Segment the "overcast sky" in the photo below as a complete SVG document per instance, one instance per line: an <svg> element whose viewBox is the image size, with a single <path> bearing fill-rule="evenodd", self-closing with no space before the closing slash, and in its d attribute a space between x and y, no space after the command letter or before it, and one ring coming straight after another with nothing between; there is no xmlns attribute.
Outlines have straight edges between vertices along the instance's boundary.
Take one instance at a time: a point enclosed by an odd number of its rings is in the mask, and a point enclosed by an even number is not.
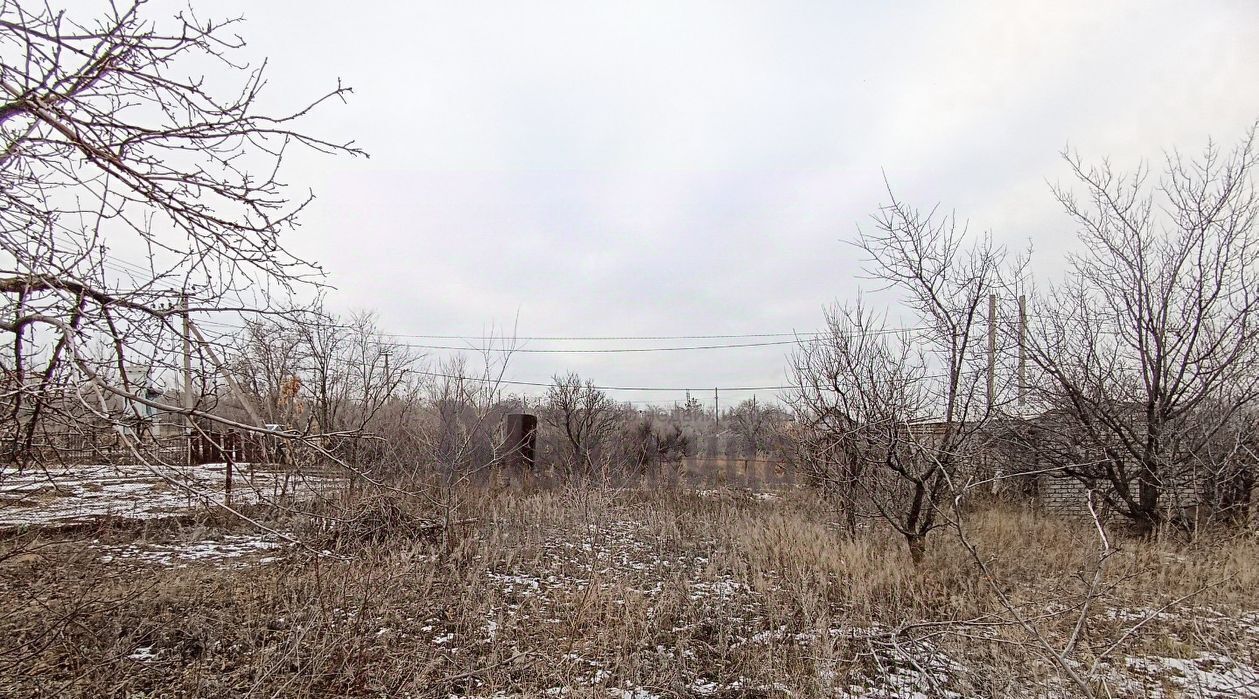
<svg viewBox="0 0 1259 699"><path fill-rule="evenodd" d="M319 196L288 243L300 254L323 263L338 289L331 299L338 310L374 308L390 333L476 335L517 321L519 335L697 335L809 331L819 327L823 303L852 298L861 286L860 261L846 242L882 201L883 172L900 196L923 207L940 203L1012 247L1034 246L1037 274L1055 275L1074 231L1048 194L1048 183L1068 176L1058 154L1068 143L1087 157L1108 156L1125 168L1174 146L1197 150L1210 136L1231 144L1259 114L1259 2L1233 2L716 3L358 2L250 3L220 0L198 8L199 13L243 14L250 55L270 58L269 101L289 106L342 80L355 88L350 103L321 110L306 129L334 139L354 137L371 159L299 158L287 179ZM710 387L783 383L785 347L618 355L516 355L508 376L537 381L571 368L601 384ZM532 349L649 346L653 342L529 342ZM682 394L617 393L619 399L673 400Z"/></svg>

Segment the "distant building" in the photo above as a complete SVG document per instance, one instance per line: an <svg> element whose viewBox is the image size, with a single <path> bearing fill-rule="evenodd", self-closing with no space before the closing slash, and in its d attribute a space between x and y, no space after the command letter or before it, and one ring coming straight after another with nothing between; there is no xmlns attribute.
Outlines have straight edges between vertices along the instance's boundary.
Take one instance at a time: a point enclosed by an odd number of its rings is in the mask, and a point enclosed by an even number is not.
<svg viewBox="0 0 1259 699"><path fill-rule="evenodd" d="M126 383L119 388L142 399L121 398L124 413L120 422L123 429L138 437L151 437L155 439L174 434L174 416L164 412L144 401L163 402L164 392L152 376L151 367L133 364L125 367Z"/></svg>

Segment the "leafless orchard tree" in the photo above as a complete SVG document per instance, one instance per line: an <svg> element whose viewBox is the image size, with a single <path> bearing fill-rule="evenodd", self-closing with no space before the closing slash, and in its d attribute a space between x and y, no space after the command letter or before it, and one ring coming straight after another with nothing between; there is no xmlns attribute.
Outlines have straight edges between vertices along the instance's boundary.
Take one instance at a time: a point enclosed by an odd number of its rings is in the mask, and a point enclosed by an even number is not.
<svg viewBox="0 0 1259 699"><path fill-rule="evenodd" d="M557 433L566 445L566 465L573 474L589 477L596 475L597 459L615 434L622 417L616 403L588 380L583 381L575 372L555 377L545 399L544 422Z"/></svg>
<svg viewBox="0 0 1259 699"><path fill-rule="evenodd" d="M680 426L666 424L654 415L648 414L635 417L627 417L622 420L618 458L622 459L633 467L632 475L641 475L649 469L665 464L675 464L681 461L691 447L691 441Z"/></svg>
<svg viewBox="0 0 1259 699"><path fill-rule="evenodd" d="M384 438L381 420L382 412L391 404L396 408L415 404L420 388L419 376L414 373L420 358L408 347L391 341L382 334L372 313L360 312L343 319L320 308L317 312L318 321L299 326L310 349L311 389L314 416L323 432L346 434L355 439L351 444L361 448L360 437Z"/></svg>
<svg viewBox="0 0 1259 699"><path fill-rule="evenodd" d="M442 514L441 537L445 546L450 546L452 529L461 521L458 517L464 497L463 485L473 481L489 479L512 451L508 436L503 428L506 415L520 409L516 403L504 394L504 376L517 343L512 335L492 336L471 361L468 354L454 355L438 363L432 371L426 372L417 419L408 430L408 444L415 444L410 476L423 478L431 475L437 477L436 488L423 490L418 493Z"/></svg>
<svg viewBox="0 0 1259 699"><path fill-rule="evenodd" d="M296 147L331 154L362 154L354 145L320 139L296 130L301 118L325 101L342 99L350 90L339 85L311 102L284 114L263 113L257 104L265 81L262 68L242 64L235 20L215 23L186 11L172 17L158 16L144 2L104 3L96 10L57 11L46 5L0 0L0 311L8 351L4 353L4 441L10 458L22 458L53 416L83 411L104 424L122 424L126 413L142 406L219 422L202 404L171 401L132 384L130 366L170 379L180 371L180 316L255 308L243 299L260 287L282 292L319 281L320 269L288 253L279 235L293 226L312 195L293 192L279 179L286 153ZM235 86L198 76L203 68L235 79ZM68 420L51 430L75 429ZM241 422L240 429L262 429Z"/></svg>
<svg viewBox="0 0 1259 699"><path fill-rule="evenodd" d="M1248 498L1254 459L1245 436L1254 428L1253 404L1259 396L1259 200L1255 193L1256 127L1252 127L1238 146L1227 153L1212 143L1195 159L1173 152L1166 154L1162 175L1153 182L1146 166L1129 173L1116 172L1107 161L1089 167L1075 154L1063 153L1082 193L1060 185L1054 193L1078 228L1084 251L1072 257L1067 278L1034 307L1029 354L1041 373L1036 396L1049 413L1035 436L1043 459L1100 492L1112 508L1149 533L1174 510L1199 502L1188 493L1201 488L1229 491L1224 501Z"/></svg>
<svg viewBox="0 0 1259 699"><path fill-rule="evenodd" d="M970 244L954 218L932 211L924 214L893 197L875 216L873 229L861 232L856 245L868 255L868 273L902 292L905 304L917 313L923 326L912 337L888 330L882 316L872 314L860 304L828 311L826 330L816 338L802 339L790 365L793 387L789 397L813 453L814 477L842 493L849 506L850 528L859 516L871 514L881 517L903 535L914 561L922 559L928 534L943 524L938 516L941 505L967 484L988 423L1000 405L986 401L987 352L985 311L989 295L1001 289L1005 254L985 236Z"/></svg>
<svg viewBox="0 0 1259 699"><path fill-rule="evenodd" d="M754 397L741 402L727 412L723 417L723 424L728 424L730 429L743 443L745 447L755 452L768 452L778 448L778 438L781 432L781 425L786 416L780 408L759 402Z"/></svg>
<svg viewBox="0 0 1259 699"><path fill-rule="evenodd" d="M416 371L420 358L409 347L392 342L380 332L373 313L358 312L345 319L326 310L320 303L311 308L258 318L246 324L244 331L224 354L232 358L231 367L237 383L262 409L265 420L306 435L338 435L324 446L356 463L385 461L385 441L405 442L406 421L418 408L422 381Z"/></svg>
<svg viewBox="0 0 1259 699"><path fill-rule="evenodd" d="M275 317L263 317L246 322L242 331L232 339L232 346L224 349L228 359L228 367L234 374L239 386L254 400L266 424L299 426L309 419L308 411L299 399L304 389L302 378L308 365L307 352L302 333L295 325ZM235 416L242 417L243 409L232 412Z"/></svg>
<svg viewBox="0 0 1259 699"><path fill-rule="evenodd" d="M923 516L932 516L922 510L929 489L925 480L918 490L917 511L907 513L907 525L898 514L903 494L895 476L889 479L876 471L881 468L905 470L908 478L916 478L908 469L918 470L906 427L931 418L934 406L925 390L926 360L904 336L885 336L885 324L859 304L848 308L834 307L826 312L827 329L814 340L803 340L792 358L791 371L793 386L788 400L801 420L802 465L809 477L827 493L838 495L843 502L849 533L855 533L859 515L882 510L907 539L919 542ZM942 479L931 484L942 488Z"/></svg>
<svg viewBox="0 0 1259 699"><path fill-rule="evenodd" d="M971 244L951 217L924 216L894 199L877 218L874 232L862 235L857 244L870 256L869 274L902 291L907 305L917 311L918 327L912 330L888 328L885 315L870 311L862 302L828 309L826 328L817 337L802 339L792 359L790 403L797 415L795 446L806 451L804 462L815 482L840 495L847 505L848 527L855 529L858 519L870 517L885 521L904 537L913 562L923 563L929 535L938 529L953 534L967 551L1004 609L986 622L1020 629L1026 637L1016 642L1059 672L1063 680L1091 697L1091 670L1079 668L1076 643L1099 597L1106 563L1112 551L1101 521L1097 521L1100 544L1095 562L1082 571L1078 595L1052 602L1069 605L1078 629L1065 646L1052 643L1039 609L1009 595L1009 581L1001 578L1000 552L980 551L969 528L966 503L976 487L992 476L982 468L996 421L1004 418L1015 393L1010 379L996 384L988 401L989 353L987 311L990 293L1009 295L1005 254L985 237ZM968 621L941 623L936 632L969 634ZM996 350L1005 350L1011 338L1001 337Z"/></svg>
<svg viewBox="0 0 1259 699"><path fill-rule="evenodd" d="M488 474L489 470L500 463L508 453L508 438L503 429L506 414L515 408L504 393L503 381L514 343L509 337L489 341L473 362L464 354L452 356L439 363L433 371L427 373L416 436L422 446L419 463L435 465L447 485L451 487Z"/></svg>

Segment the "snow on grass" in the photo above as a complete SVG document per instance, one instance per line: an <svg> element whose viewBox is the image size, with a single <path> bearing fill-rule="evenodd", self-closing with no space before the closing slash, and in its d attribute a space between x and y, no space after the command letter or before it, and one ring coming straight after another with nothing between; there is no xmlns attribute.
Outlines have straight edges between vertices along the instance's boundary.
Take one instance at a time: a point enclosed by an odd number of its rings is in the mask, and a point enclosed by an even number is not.
<svg viewBox="0 0 1259 699"><path fill-rule="evenodd" d="M1169 612L1146 608L1107 608L1106 613L1107 618L1123 622L1130 622L1145 623L1151 621L1161 621L1173 620L1177 617Z"/></svg>
<svg viewBox="0 0 1259 699"><path fill-rule="evenodd" d="M745 584L725 578L721 578L713 581L701 581L692 583L690 598L696 600L706 597L714 597L724 600L749 589Z"/></svg>
<svg viewBox="0 0 1259 699"><path fill-rule="evenodd" d="M721 689L721 686L715 682L701 678L697 678L689 685L689 690L699 696L707 696L715 694Z"/></svg>
<svg viewBox="0 0 1259 699"><path fill-rule="evenodd" d="M515 592L519 587L523 592L532 593L537 593L540 589L542 581L538 578L530 576L489 572L487 576L503 585L503 592L508 593Z"/></svg>
<svg viewBox="0 0 1259 699"><path fill-rule="evenodd" d="M134 543L122 545L94 545L99 552L99 560L106 563L123 562L145 563L165 567L182 567L196 563L215 563L237 559L259 552L280 548L284 543L274 536L248 535L227 535L219 538L177 543ZM266 557L256 561L261 564L274 561L276 557Z"/></svg>
<svg viewBox="0 0 1259 699"><path fill-rule="evenodd" d="M1221 699L1239 697L1259 697L1259 672L1254 667L1241 663L1226 655L1204 652L1192 658L1173 658L1156 656L1128 657L1124 659L1124 674L1113 674L1109 679L1116 685L1135 695L1155 698L1185 696L1199 697L1203 699Z"/></svg>
<svg viewBox="0 0 1259 699"><path fill-rule="evenodd" d="M56 469L29 469L19 471L10 467L0 468L0 527L82 523L104 516L117 516L142 519L164 516L223 501L225 495L226 465L220 463L191 466L101 465L73 466ZM335 488L340 481L327 475L291 474L260 467L254 469L251 479L249 464L234 464L231 503L246 504L280 496L305 496Z"/></svg>
<svg viewBox="0 0 1259 699"><path fill-rule="evenodd" d="M591 676L589 680L589 684L594 685L603 683L611 678L611 673L605 669L599 667Z"/></svg>
<svg viewBox="0 0 1259 699"><path fill-rule="evenodd" d="M455 634L452 632L448 632L446 633L434 638L432 642L437 645L444 645L455 639Z"/></svg>
<svg viewBox="0 0 1259 699"><path fill-rule="evenodd" d="M625 689L615 688L609 688L607 694L618 699L662 699L662 695L650 691L641 687L633 687Z"/></svg>
<svg viewBox="0 0 1259 699"><path fill-rule="evenodd" d="M529 607L545 607L565 594L594 587L610 593L605 599L616 605L625 601L617 595L632 591L640 595L649 617L654 611L654 599L673 589L686 601L717 613L746 630L729 638L730 648L754 654L781 652L784 645L811 651L812 646L856 642L869 667L855 670L836 661L822 661L817 677L834 697L961 697L951 688L968 671L960 663L928 643L907 638L892 642L892 628L876 626L802 629L779 625L765 628L766 617L757 596L779 588L770 580L754 589L730 572L714 568L716 541L689 541L680 549L661 545L641 522L619 520L600 523L574 537L571 532L544 537L536 568L517 560L509 569L489 570L485 574L508 603L506 608L491 609L489 616L504 615L485 624L485 634L492 639L504 639L500 624L510 629L523 623L514 615L530 600ZM766 683L746 678L719 680L699 665L685 688L694 697L737 695L793 696L793 689L780 683ZM616 677L610 666L571 651L560 660L567 666L571 684L549 689L550 696L589 695L591 689L606 685ZM658 690L627 684L606 689L610 696L650 699ZM555 623L554 610L540 612L536 622ZM657 644L655 653L677 659L674 649ZM673 634L689 632L702 621L671 629ZM695 651L685 648L681 654L694 663ZM433 642L446 643L446 635Z"/></svg>
<svg viewBox="0 0 1259 699"><path fill-rule="evenodd" d="M155 660L157 659L157 655L154 651L152 646L147 646L143 647L139 647L128 656L129 659L143 662Z"/></svg>
<svg viewBox="0 0 1259 699"><path fill-rule="evenodd" d="M767 612L762 595L779 589L771 577L750 584L729 568L728 555L712 540L661 541L641 522L619 519L570 532L542 531L537 558L508 558L491 561L481 580L490 583L490 602L476 618L457 621L444 615L416 622L424 640L436 653L464 660L486 645L514 648L526 631L568 619L571 592L604 590L610 603L633 602L643 606L648 619L659 613L669 620L659 631L690 637L711 633L710 615L721 614L723 651L745 658L777 656L809 658L808 676L777 677L793 685L776 682L737 665L725 666L664 638L652 639L655 654L670 659L662 665L674 673L668 687L654 687L647 677L601 655L601 647L579 646L554 661L564 684L545 691L550 696L604 696L632 699L678 696L803 696L820 689L821 695L846 699L958 698L971 691L984 666L961 648L934 644L891 626L844 624L833 617L817 627ZM1223 698L1259 696L1259 674L1242 660L1245 654L1203 653L1189 658L1143 657L1119 657L1098 677L1118 696ZM103 560L138 560L159 565L186 565L201 561L244 559L276 549L280 542L257 536L240 536L183 543L101 547ZM1178 620L1181 612L1133 606L1117 606L1104 612L1109 620L1131 626L1146 619L1162 622ZM390 638L410 627L373 616L363 634ZM1259 613L1230 619L1259 629ZM137 649L134 660L155 660L151 649ZM686 614L675 620L667 616L671 605L681 605ZM636 681L610 686L631 671ZM651 644L635 649L635 653L651 655ZM468 697L527 696L499 693ZM357 612L345 610L347 620Z"/></svg>

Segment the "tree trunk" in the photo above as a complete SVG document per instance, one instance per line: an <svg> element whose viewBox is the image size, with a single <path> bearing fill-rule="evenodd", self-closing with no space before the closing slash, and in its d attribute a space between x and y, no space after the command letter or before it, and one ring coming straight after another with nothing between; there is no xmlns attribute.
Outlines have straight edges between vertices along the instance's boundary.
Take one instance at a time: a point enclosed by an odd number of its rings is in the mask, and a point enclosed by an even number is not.
<svg viewBox="0 0 1259 699"><path fill-rule="evenodd" d="M1138 479L1138 507L1133 513L1133 517L1138 533L1146 537L1152 536L1156 531L1160 522L1158 504L1160 496L1161 486L1155 469L1148 464L1143 464Z"/></svg>
<svg viewBox="0 0 1259 699"><path fill-rule="evenodd" d="M911 559L915 567L919 567L924 559L925 551L925 536L918 534L907 534L906 539Z"/></svg>

